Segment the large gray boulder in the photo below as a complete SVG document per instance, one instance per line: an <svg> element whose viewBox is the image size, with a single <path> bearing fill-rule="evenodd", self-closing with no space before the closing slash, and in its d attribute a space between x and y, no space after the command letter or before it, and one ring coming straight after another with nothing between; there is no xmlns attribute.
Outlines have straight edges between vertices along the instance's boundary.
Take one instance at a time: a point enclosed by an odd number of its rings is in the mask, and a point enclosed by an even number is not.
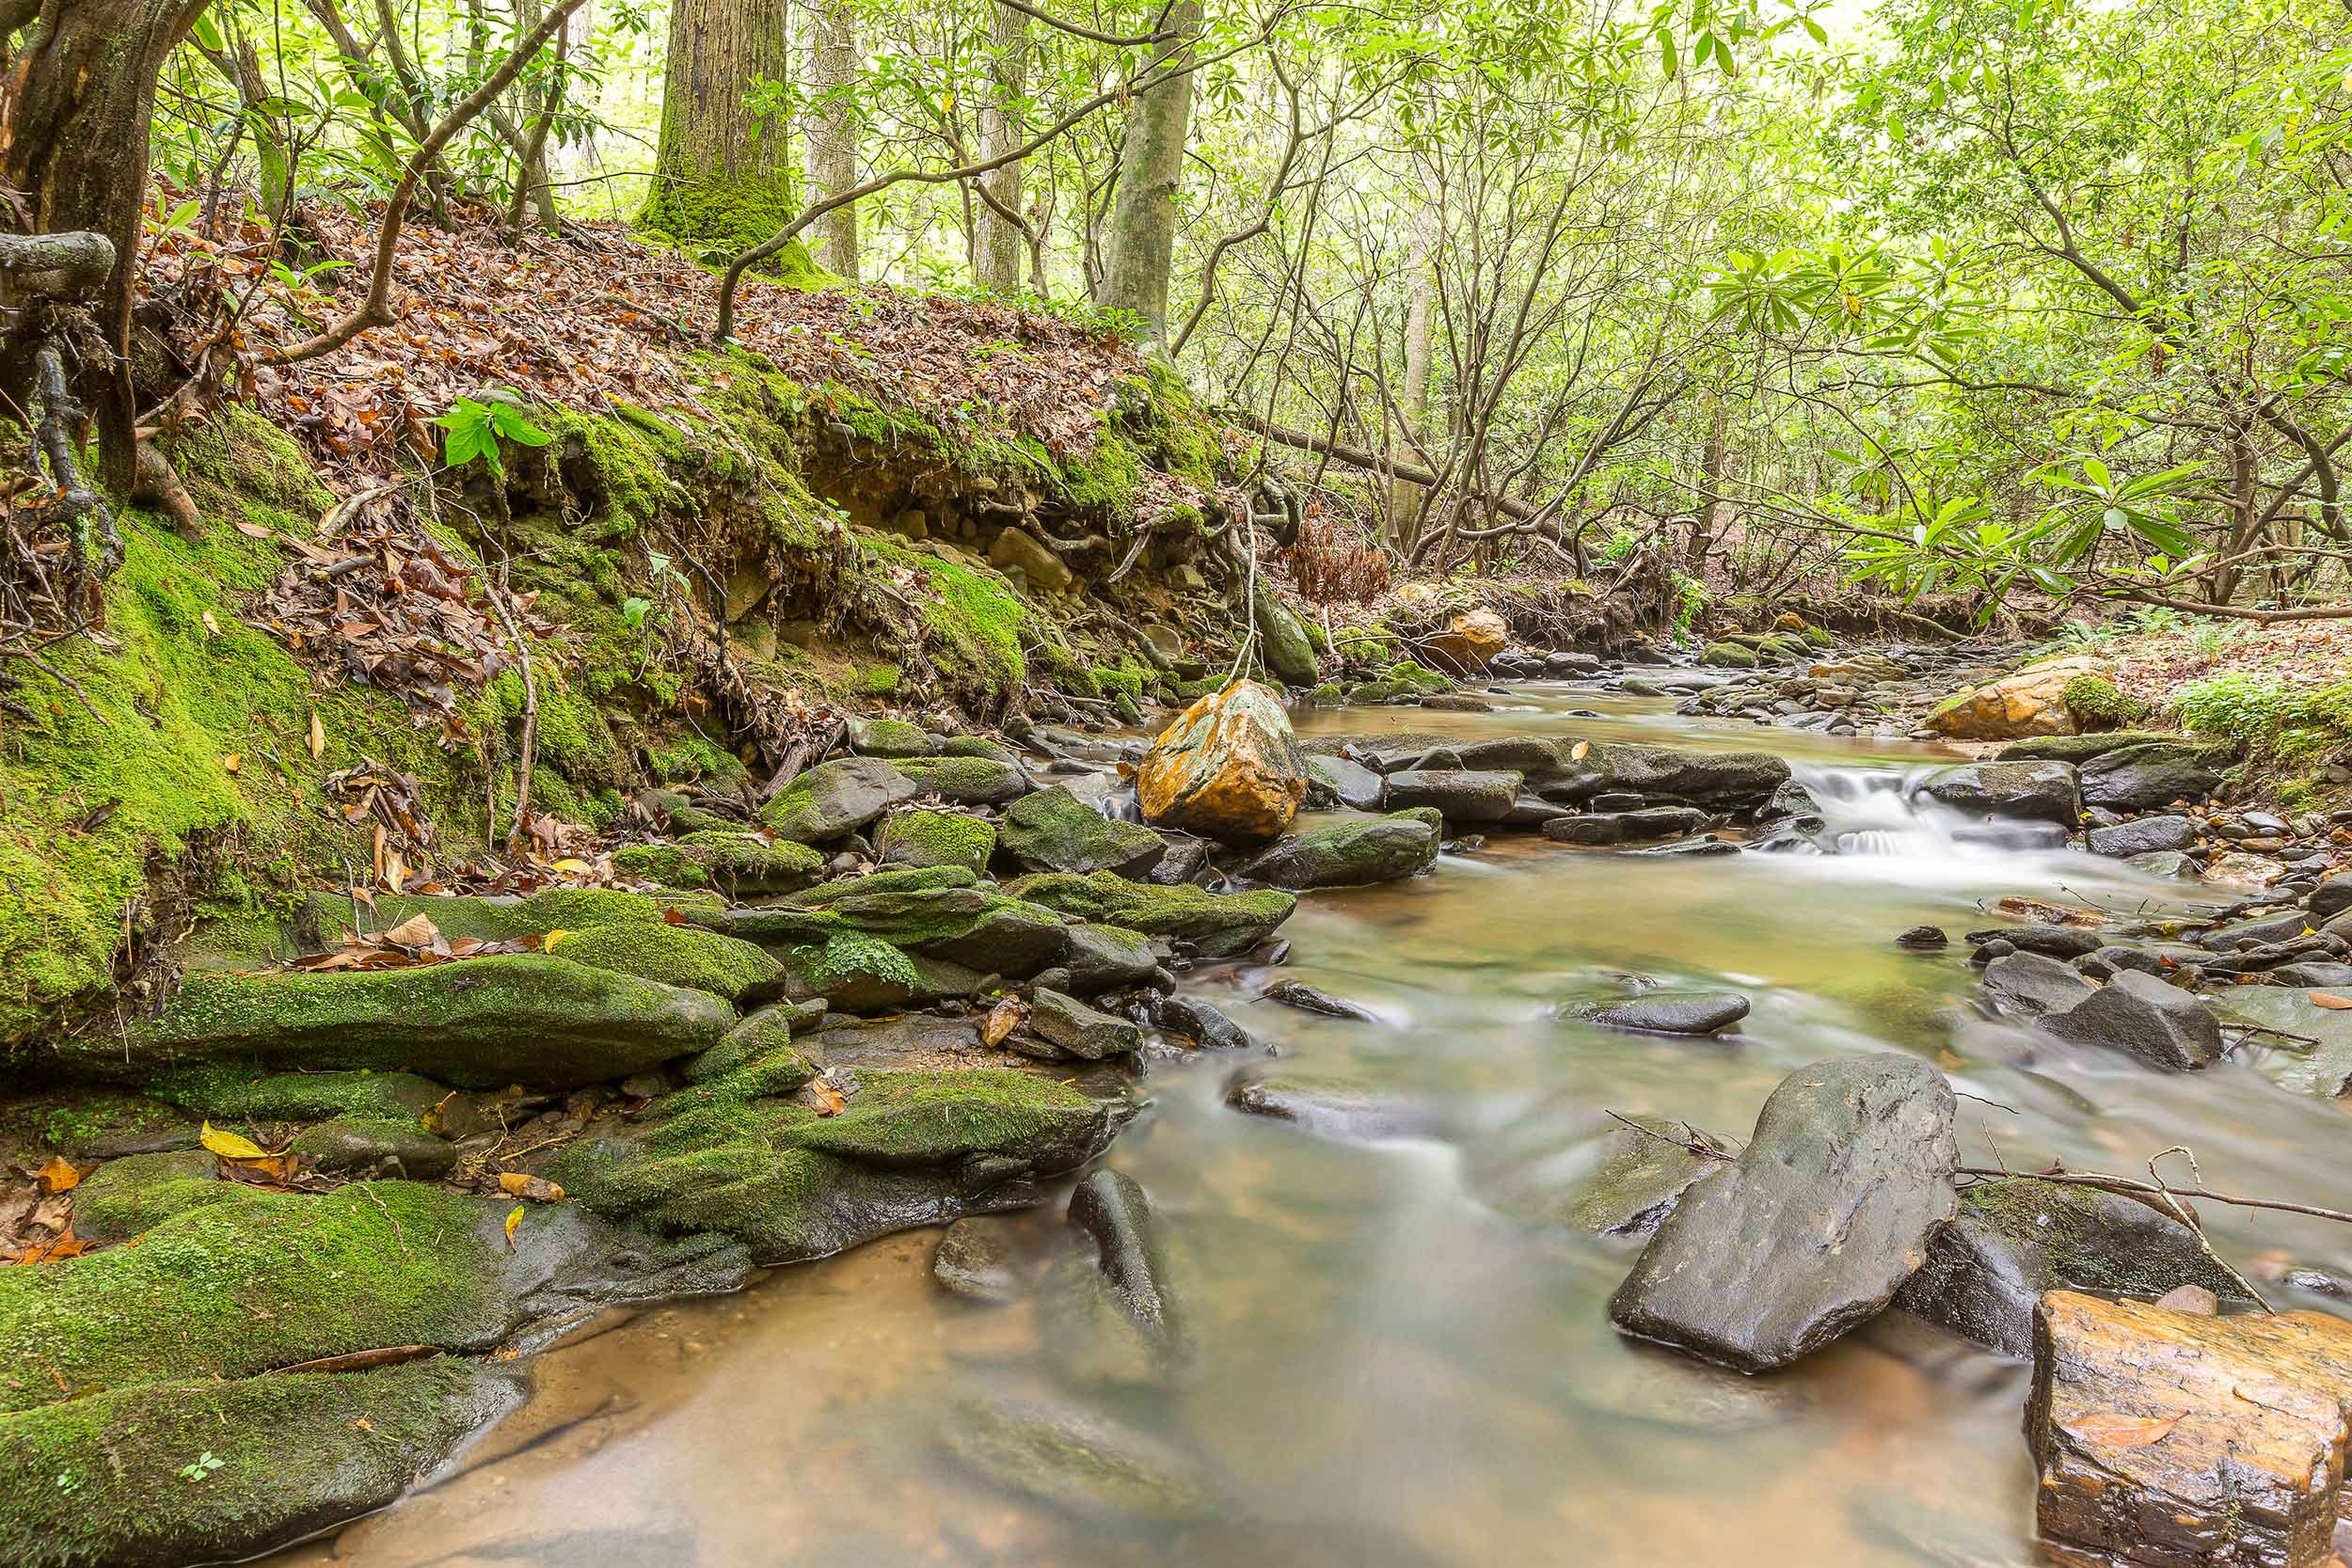
<svg viewBox="0 0 2352 1568"><path fill-rule="evenodd" d="M762 821L782 838L808 845L828 842L871 824L891 807L914 797L917 785L890 762L872 757L847 757L825 763L802 774L760 809Z"/></svg>
<svg viewBox="0 0 2352 1568"><path fill-rule="evenodd" d="M1377 812L1383 807L1385 781L1379 772L1344 757L1315 753L1305 754L1309 779L1306 804L1309 809L1321 810L1342 807L1366 812Z"/></svg>
<svg viewBox="0 0 2352 1568"><path fill-rule="evenodd" d="M2058 760L1978 763L1946 769L1924 783L1917 794L1969 816L2050 821L2071 829L2080 822L2080 801L2074 767Z"/></svg>
<svg viewBox="0 0 2352 1568"><path fill-rule="evenodd" d="M2185 850L2196 841L2196 826L2188 817L2177 815L2149 816L2092 830L2088 835L2089 847L2096 854L2122 858L2169 851Z"/></svg>
<svg viewBox="0 0 2352 1568"><path fill-rule="evenodd" d="M1889 1053L1835 1058L1800 1069L1784 1079L1764 1105L1749 1145L1726 1168L1690 1189L1661 1227L1611 1302L1612 1320L1623 1333L1669 1344L1747 1372L1767 1370L1792 1363L1879 1312L1924 1260L1931 1239L1955 1214L1955 1096L1941 1073L1919 1058Z"/></svg>
<svg viewBox="0 0 2352 1568"><path fill-rule="evenodd" d="M1438 848L1441 819L1437 812L1425 809L1399 813L1372 821L1344 822L1318 828L1279 842L1240 867L1243 876L1276 886L1293 889L1361 886L1401 879L1425 871L1433 864Z"/></svg>
<svg viewBox="0 0 2352 1568"><path fill-rule="evenodd" d="M2032 1019L2067 1010L2090 996L2096 989L2072 963L2039 953L2018 950L1992 960L1983 971L1982 985L1997 1010L2013 1017Z"/></svg>
<svg viewBox="0 0 2352 1568"><path fill-rule="evenodd" d="M2070 1040L2126 1050L2155 1067L2170 1070L2199 1069L2220 1058L2224 1049L2216 1014L2201 1000L2151 974L2130 970L2120 973L2096 992L2045 1022L2051 1032Z"/></svg>
<svg viewBox="0 0 2352 1568"><path fill-rule="evenodd" d="M1517 771L1443 768L1408 769L1387 776L1386 800L1391 808L1434 807L1450 822L1494 823L1509 816L1517 801L1523 776Z"/></svg>
<svg viewBox="0 0 2352 1568"><path fill-rule="evenodd" d="M1548 799L1576 802L1604 792L1625 792L1731 811L1751 811L1765 804L1791 776L1786 761L1764 752L1699 752L1648 745L1603 744L1595 746L1561 778L1539 790Z"/></svg>
<svg viewBox="0 0 2352 1568"><path fill-rule="evenodd" d="M2151 741L2106 751L2080 765L2080 784L2084 804L2105 806L2120 811L2146 811L2168 805L2176 800L2197 800L2213 794L2223 785L2233 751L2228 746L2183 741Z"/></svg>

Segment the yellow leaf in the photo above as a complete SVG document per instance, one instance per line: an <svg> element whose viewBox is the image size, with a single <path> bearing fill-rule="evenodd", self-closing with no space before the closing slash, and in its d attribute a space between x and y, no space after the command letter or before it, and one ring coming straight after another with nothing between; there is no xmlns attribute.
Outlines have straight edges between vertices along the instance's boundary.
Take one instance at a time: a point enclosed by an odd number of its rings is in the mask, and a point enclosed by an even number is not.
<svg viewBox="0 0 2352 1568"><path fill-rule="evenodd" d="M809 1092L815 1101L819 1117L837 1116L847 1109L845 1097L819 1077L809 1084Z"/></svg>
<svg viewBox="0 0 2352 1568"><path fill-rule="evenodd" d="M2137 1417L2115 1414L2093 1413L2061 1423L2068 1433L2085 1442L2122 1448L2146 1447L2160 1441L2171 1432L2187 1414L2186 1410L2169 1417Z"/></svg>
<svg viewBox="0 0 2352 1568"><path fill-rule="evenodd" d="M211 610L205 610L200 613L200 623L208 635L218 636L220 627Z"/></svg>
<svg viewBox="0 0 2352 1568"><path fill-rule="evenodd" d="M537 1202L552 1202L561 1200L564 1196L564 1190L558 1184L538 1177L517 1172L508 1172L498 1175L499 1189L507 1196L522 1197Z"/></svg>
<svg viewBox="0 0 2352 1568"><path fill-rule="evenodd" d="M326 745L326 734L323 723L317 712L313 710L310 716L309 747L311 755L315 760L322 755Z"/></svg>
<svg viewBox="0 0 2352 1568"><path fill-rule="evenodd" d="M576 857L568 857L552 862L551 869L571 874L586 874L594 868L586 862Z"/></svg>
<svg viewBox="0 0 2352 1568"><path fill-rule="evenodd" d="M242 761L242 753L230 753L222 759L223 771L233 776L240 771Z"/></svg>
<svg viewBox="0 0 2352 1568"><path fill-rule="evenodd" d="M516 1235L525 1212L525 1207L517 1205L506 1216L503 1227L507 1243L512 1250L516 1244Z"/></svg>
<svg viewBox="0 0 2352 1568"><path fill-rule="evenodd" d="M199 1139L201 1147L222 1158L232 1160L260 1160L268 1158L267 1151L241 1134L212 1129L208 1120L202 1123Z"/></svg>
<svg viewBox="0 0 2352 1568"><path fill-rule="evenodd" d="M1570 755L1571 761L1581 761L1590 750L1591 741L1580 739L1571 749Z"/></svg>
<svg viewBox="0 0 2352 1568"><path fill-rule="evenodd" d="M53 1156L36 1174L43 1189L52 1195L67 1192L78 1185L83 1173L61 1156Z"/></svg>
<svg viewBox="0 0 2352 1568"><path fill-rule="evenodd" d="M561 941L567 939L572 933L563 928L556 928L545 933L540 949L544 952L553 950Z"/></svg>

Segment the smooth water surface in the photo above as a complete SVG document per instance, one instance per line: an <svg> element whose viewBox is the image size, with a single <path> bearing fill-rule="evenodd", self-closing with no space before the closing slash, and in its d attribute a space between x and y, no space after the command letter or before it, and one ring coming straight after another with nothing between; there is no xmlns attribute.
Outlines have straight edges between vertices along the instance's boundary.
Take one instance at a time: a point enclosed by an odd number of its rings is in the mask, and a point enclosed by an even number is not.
<svg viewBox="0 0 2352 1568"><path fill-rule="evenodd" d="M1896 1314L1784 1374L1749 1381L1619 1339L1604 1309L1634 1250L1565 1224L1565 1197L1609 1149L1609 1112L1661 1114L1740 1138L1782 1074L1831 1053L1896 1048L1936 1060L1961 1091L1964 1160L2128 1170L2167 1145L2192 1142L2217 1189L2338 1202L2344 1111L2280 1086L2259 1052L2197 1075L2157 1075L2123 1057L2035 1040L1974 1015L1961 931L1996 923L1985 908L2005 895L2157 909L2183 891L2080 853L1963 847L1904 804L1906 779L1955 758L1930 747L1678 721L1661 703L1549 684L1520 689L1493 715L1385 708L1301 714L1303 733L1561 734L1783 752L1854 853L1652 860L1502 836L1406 885L1307 896L1291 925L1288 974L1375 1008L1382 1026L1324 1021L1250 999L1271 971L1205 971L1191 982L1280 1051L1274 1068L1327 1080L1382 1113L1389 1137L1336 1139L1226 1107L1232 1057L1158 1066L1146 1085L1152 1104L1107 1157L1148 1188L1167 1232L1191 1354L1171 1373L1123 1363L1054 1301L1077 1249L1055 1205L1006 1224L1040 1283L1031 1299L993 1309L946 1295L927 1272L935 1232L896 1237L830 1261L775 1272L746 1295L644 1312L539 1358L535 1399L429 1492L281 1560L388 1567L733 1568L737 1565L1304 1568L1719 1562L1768 1568L1936 1562L1982 1568L2029 1561L2032 1480L2018 1423L2026 1370ZM960 1460L949 1441L972 1402L1011 1400L1103 1422L1193 1471L1214 1504L1155 1517L1007 1487ZM1625 973L1744 990L1756 1006L1737 1037L1701 1041L1613 1035L1549 1016L1561 996L1618 986ZM2344 1238L2316 1222L2208 1209L2216 1241L2238 1261L2275 1252L2322 1269L2352 1264ZM1888 939L1922 922L1954 933L1948 954L1913 955Z"/></svg>

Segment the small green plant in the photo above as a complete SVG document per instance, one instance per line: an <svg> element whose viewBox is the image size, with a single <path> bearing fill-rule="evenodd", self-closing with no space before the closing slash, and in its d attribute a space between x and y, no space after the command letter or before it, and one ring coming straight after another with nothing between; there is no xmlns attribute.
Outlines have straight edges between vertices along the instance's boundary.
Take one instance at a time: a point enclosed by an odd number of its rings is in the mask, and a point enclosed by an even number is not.
<svg viewBox="0 0 2352 1568"><path fill-rule="evenodd" d="M2125 695L2112 681L2102 675L2087 673L2071 678L2062 690L2061 701L2082 728L2089 730L2114 729L2147 717L2149 704Z"/></svg>
<svg viewBox="0 0 2352 1568"><path fill-rule="evenodd" d="M2182 689L2180 706L2183 722L2191 731L2226 736L2247 745L2255 745L2277 730L2286 700L2285 689L2278 677L2243 672L2225 672L2189 684Z"/></svg>
<svg viewBox="0 0 2352 1568"><path fill-rule="evenodd" d="M432 422L444 433L444 463L451 468L460 468L479 458L493 477L504 474L500 447L501 439L533 448L548 445L551 436L532 423L511 393L493 388L485 394L492 400L487 403L462 396Z"/></svg>
<svg viewBox="0 0 2352 1568"><path fill-rule="evenodd" d="M1617 528L1599 552L1599 561L1606 564L1617 564L1630 555L1641 544L1641 536L1627 528Z"/></svg>
<svg viewBox="0 0 2352 1568"><path fill-rule="evenodd" d="M201 1482L223 1466L226 1463L208 1449L202 1452L199 1458L177 1471L180 1478L190 1482Z"/></svg>
<svg viewBox="0 0 2352 1568"><path fill-rule="evenodd" d="M1672 578L1677 594L1675 627L1677 634L1687 635L1708 606L1709 597L1704 584L1696 578L1677 571Z"/></svg>
<svg viewBox="0 0 2352 1568"><path fill-rule="evenodd" d="M62 1493L70 1495L79 1490L82 1483L82 1477L75 1471L70 1469L59 1472L55 1478L55 1485Z"/></svg>

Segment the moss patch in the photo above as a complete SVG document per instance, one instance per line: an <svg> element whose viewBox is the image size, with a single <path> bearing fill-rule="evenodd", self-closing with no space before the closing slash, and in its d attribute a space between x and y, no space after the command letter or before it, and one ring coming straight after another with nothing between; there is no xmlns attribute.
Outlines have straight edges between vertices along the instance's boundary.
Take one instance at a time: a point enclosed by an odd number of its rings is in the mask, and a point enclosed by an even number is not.
<svg viewBox="0 0 2352 1568"><path fill-rule="evenodd" d="M683 987L737 1001L780 982L784 970L772 957L753 943L691 925L662 925L605 927L567 935L558 948L564 959L675 987Z"/></svg>

